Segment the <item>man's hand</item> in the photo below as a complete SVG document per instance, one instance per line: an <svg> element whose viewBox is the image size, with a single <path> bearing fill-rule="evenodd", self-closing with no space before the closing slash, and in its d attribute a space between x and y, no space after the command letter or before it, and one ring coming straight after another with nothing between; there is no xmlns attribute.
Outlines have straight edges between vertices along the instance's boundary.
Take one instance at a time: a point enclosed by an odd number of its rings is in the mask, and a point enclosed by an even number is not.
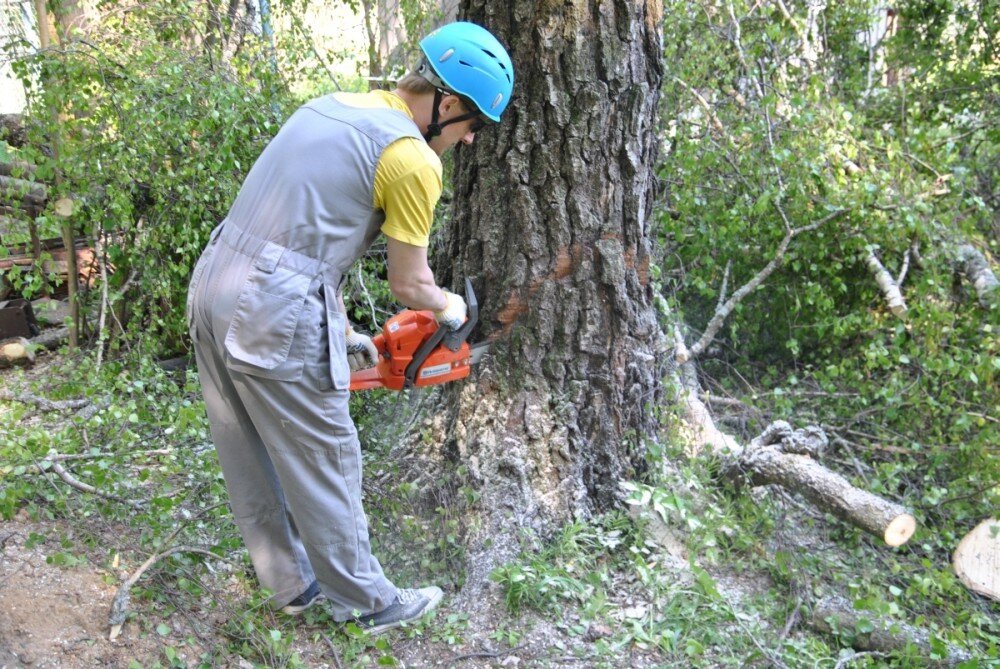
<svg viewBox="0 0 1000 669"><path fill-rule="evenodd" d="M378 350L374 345L371 337L362 333L355 332L349 324L346 331L346 348L349 365L352 372L374 366L378 361Z"/></svg>
<svg viewBox="0 0 1000 669"><path fill-rule="evenodd" d="M454 330L460 328L465 321L467 316L467 307L464 299L460 296L446 290L442 290L447 301L445 306L442 310L434 312L435 318L439 324Z"/></svg>

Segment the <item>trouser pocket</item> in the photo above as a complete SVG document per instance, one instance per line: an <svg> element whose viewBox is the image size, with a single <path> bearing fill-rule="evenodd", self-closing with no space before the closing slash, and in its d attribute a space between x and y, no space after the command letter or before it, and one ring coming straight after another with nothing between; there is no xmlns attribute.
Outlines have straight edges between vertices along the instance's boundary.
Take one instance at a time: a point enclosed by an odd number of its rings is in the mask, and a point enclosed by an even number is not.
<svg viewBox="0 0 1000 669"><path fill-rule="evenodd" d="M229 357L227 364L244 372L267 378L293 380L300 375L303 361L301 347L298 359L290 359L289 355L312 278L289 268L276 266L282 248L269 243L253 266L236 302L225 340L226 351Z"/></svg>

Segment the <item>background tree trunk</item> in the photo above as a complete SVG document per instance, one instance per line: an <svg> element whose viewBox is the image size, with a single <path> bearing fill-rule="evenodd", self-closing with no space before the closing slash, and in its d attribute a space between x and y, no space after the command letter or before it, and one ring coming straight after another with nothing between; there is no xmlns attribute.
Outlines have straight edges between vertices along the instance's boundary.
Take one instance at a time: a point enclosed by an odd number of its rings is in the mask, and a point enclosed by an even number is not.
<svg viewBox="0 0 1000 669"><path fill-rule="evenodd" d="M555 3L497 0L465 1L460 16L488 27L509 47L516 69L514 98L501 126L480 133L472 147L460 146L456 160L454 213L444 243L435 252L439 280L458 289L462 278L471 277L479 296L482 324L473 339L492 341L492 350L471 382L444 390L445 410L435 422L444 457L466 468L468 485L476 490L478 519L465 544L470 548L468 587L481 583L496 564L516 553L523 528L541 535L558 523L606 509L620 498L619 480L635 476L644 466L644 440L654 436L659 332L650 288L648 224L656 193L657 111L662 70L661 10L660 0Z"/></svg>

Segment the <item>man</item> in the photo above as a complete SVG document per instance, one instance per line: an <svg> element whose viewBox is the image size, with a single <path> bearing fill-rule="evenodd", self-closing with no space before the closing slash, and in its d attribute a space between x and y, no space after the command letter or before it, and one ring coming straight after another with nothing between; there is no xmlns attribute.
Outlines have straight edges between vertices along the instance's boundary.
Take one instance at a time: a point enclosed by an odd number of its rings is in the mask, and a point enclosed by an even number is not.
<svg viewBox="0 0 1000 669"><path fill-rule="evenodd" d="M261 584L272 593L272 606L295 615L325 597L335 620L355 620L375 633L415 619L436 606L442 595L440 588L400 589L387 579L371 550L361 498L361 455L356 429L348 413L350 369L375 364L377 353L369 337L352 330L346 318L340 287L347 272L381 232L387 237L389 286L394 296L408 308L433 311L439 323L457 329L467 316L463 298L438 287L426 259L433 209L442 191L440 156L460 141L469 144L484 124L499 122L513 89L513 68L506 50L486 29L460 21L440 28L420 42L424 57L418 69L400 81L395 91L326 96L307 103L291 116L251 169L226 219L215 231L194 270L188 294L188 320L211 428L237 522Z"/></svg>

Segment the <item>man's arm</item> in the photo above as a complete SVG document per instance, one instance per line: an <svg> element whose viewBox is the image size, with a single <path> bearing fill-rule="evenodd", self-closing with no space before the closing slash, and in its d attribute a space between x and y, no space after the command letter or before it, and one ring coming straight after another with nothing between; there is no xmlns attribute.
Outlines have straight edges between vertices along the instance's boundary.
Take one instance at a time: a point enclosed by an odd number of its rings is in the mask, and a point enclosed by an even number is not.
<svg viewBox="0 0 1000 669"><path fill-rule="evenodd" d="M399 241L387 236L388 252L388 279L390 290L395 298L405 306L417 310L429 310L440 312L448 306L448 300L443 290L436 285L434 275L428 264L426 248Z"/></svg>

